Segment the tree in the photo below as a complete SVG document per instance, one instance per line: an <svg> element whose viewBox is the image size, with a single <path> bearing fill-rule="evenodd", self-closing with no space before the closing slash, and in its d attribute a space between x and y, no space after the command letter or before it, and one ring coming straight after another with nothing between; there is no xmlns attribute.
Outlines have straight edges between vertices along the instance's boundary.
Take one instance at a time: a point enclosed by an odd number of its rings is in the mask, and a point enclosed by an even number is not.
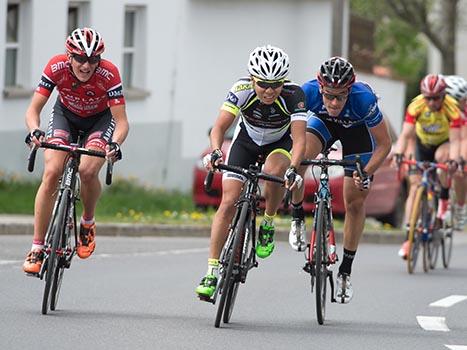
<svg viewBox="0 0 467 350"><path fill-rule="evenodd" d="M445 74L455 74L456 69L455 54L456 33L458 20L458 8L459 0L443 0L442 4L437 3L429 0L385 0L391 10L392 15L403 21L416 30L424 34L436 48L440 51L442 59L442 72Z"/></svg>

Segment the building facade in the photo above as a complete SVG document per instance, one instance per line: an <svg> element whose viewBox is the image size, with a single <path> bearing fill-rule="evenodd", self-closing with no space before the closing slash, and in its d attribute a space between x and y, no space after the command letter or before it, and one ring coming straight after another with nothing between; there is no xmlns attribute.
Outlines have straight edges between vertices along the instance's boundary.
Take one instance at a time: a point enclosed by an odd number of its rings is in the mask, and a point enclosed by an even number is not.
<svg viewBox="0 0 467 350"><path fill-rule="evenodd" d="M332 38L341 38L341 54L345 56L348 34L348 0L240 0L235 2L223 0L73 0L0 0L0 75L1 94L0 99L0 170L29 176L26 172L27 150L23 142L25 134L24 114L45 65L53 55L64 52L64 40L74 27L89 26L98 30L104 38L106 50L103 56L116 64L121 71L130 123L130 134L122 147L123 159L114 169L117 176L138 178L145 185L186 190L191 186L191 169L208 143L207 134L229 89L236 79L247 74L246 66L250 51L257 46L269 43L281 47L289 54L291 61L290 78L300 84L314 76L321 62L337 50ZM381 101L387 114L397 119L403 115L403 92L400 96ZM45 128L56 95L52 95L42 114L41 125ZM394 88L394 83L386 84L382 81L380 95ZM35 176L40 176L41 162L39 157ZM337 27L335 18L341 19Z"/></svg>

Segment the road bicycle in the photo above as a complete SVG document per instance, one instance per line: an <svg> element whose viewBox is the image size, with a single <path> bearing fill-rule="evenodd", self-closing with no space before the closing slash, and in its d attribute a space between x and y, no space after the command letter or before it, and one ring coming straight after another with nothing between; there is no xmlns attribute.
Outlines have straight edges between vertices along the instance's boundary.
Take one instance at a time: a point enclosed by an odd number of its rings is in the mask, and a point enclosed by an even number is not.
<svg viewBox="0 0 467 350"><path fill-rule="evenodd" d="M28 160L28 171L33 172L36 155L38 148L52 149L67 152L63 173L60 178L57 190L57 195L49 224L46 232L43 263L40 271L37 275L41 280L45 278L45 285L42 302L42 314L47 314L48 310L55 310L58 302L64 270L70 268L72 259L75 254L78 240L76 213L76 202L79 201L80 183L78 171L81 155L104 158L106 153L83 148L83 133L79 133L78 141L69 145L60 145L43 142L38 146L32 147ZM112 179L112 162L107 160L106 184L110 186Z"/></svg>
<svg viewBox="0 0 467 350"><path fill-rule="evenodd" d="M329 279L331 294L330 298L331 302L336 302L334 291L334 284L333 273L331 267L337 260L335 236L333 224L332 205L332 195L330 190L328 168L331 166L356 167L360 177L363 178L359 156L354 160L337 160L328 158L330 152L337 149L331 148L323 152L323 158L302 161L301 165L309 165L321 167L321 171L318 188L315 194L315 204L313 225L310 240L305 251L305 257L306 261L303 270L311 275L311 292L313 293L316 284L315 296L317 320L320 325L324 324L326 307L327 279Z"/></svg>
<svg viewBox="0 0 467 350"><path fill-rule="evenodd" d="M423 269L425 273L431 269L435 268L439 253L441 247L443 266L448 268L452 253L452 244L454 227L451 203L449 200L448 213L446 220L437 219L437 208L441 189L437 173L437 168L447 172L448 168L446 164L425 161L403 160L399 163L408 165L422 173L422 179L416 190L416 192L410 215L408 238L409 246L407 260L407 268L410 275L414 272L417 262L419 254L422 254Z"/></svg>
<svg viewBox="0 0 467 350"><path fill-rule="evenodd" d="M245 169L240 167L227 165L222 163L215 166L216 169L235 173L244 176L246 180L243 186L240 196L235 205L236 211L232 221L229 227L228 237L224 245L219 259L220 265L218 286L215 294L212 299L206 300L215 304L218 297L220 297L215 320L215 328L220 326L221 320L225 323L229 323L230 321L240 283L245 283L249 270L258 266L255 249L257 240L256 225L256 218L259 208L260 192L259 179L284 184L283 178L260 172L264 163L260 157L255 165L250 165L249 169ZM214 172L209 172L206 177L205 184L205 188L209 190Z"/></svg>

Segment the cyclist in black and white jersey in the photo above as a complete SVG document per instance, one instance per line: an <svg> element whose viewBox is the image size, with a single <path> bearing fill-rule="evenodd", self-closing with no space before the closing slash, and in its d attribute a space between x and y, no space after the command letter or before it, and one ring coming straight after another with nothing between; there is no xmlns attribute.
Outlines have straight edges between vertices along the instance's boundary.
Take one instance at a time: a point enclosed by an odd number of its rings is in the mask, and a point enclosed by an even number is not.
<svg viewBox="0 0 467 350"><path fill-rule="evenodd" d="M302 178L296 172L305 151L306 110L304 93L299 85L286 80L289 70L289 59L287 54L279 48L268 45L254 49L250 55L248 67L249 77L239 79L230 90L210 134L212 152L203 159L207 169L211 170L215 164L224 161L221 149L225 133L239 115L239 119L226 160L227 164L246 168L255 163L259 155L263 155L265 160L264 171L273 175L282 176L286 179L288 188L292 190L301 186ZM220 253L227 237L229 224L233 217L235 210L234 203L238 199L245 179L240 175L226 172L223 176L222 201L214 217L211 229L211 240L207 274L196 289L196 293L204 300L209 299L214 295L217 284ZM256 255L261 258L267 258L274 249L274 217L283 197L283 188L278 184L266 182L264 192L266 203L264 218L260 226ZM292 183L288 179L296 178Z"/></svg>

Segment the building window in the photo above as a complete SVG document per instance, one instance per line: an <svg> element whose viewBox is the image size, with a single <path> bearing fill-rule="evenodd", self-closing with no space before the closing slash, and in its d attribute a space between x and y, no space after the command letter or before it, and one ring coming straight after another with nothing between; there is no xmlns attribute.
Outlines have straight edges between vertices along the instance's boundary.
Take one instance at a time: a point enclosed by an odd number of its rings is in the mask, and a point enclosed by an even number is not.
<svg viewBox="0 0 467 350"><path fill-rule="evenodd" d="M146 33L146 14L145 7L139 6L129 6L125 8L124 24L123 55L122 80L125 88L144 88L145 82L145 53L146 47L145 43Z"/></svg>
<svg viewBox="0 0 467 350"><path fill-rule="evenodd" d="M6 45L5 68L5 87L12 87L18 85L17 78L18 57L19 43L19 3L9 3L7 9L6 34Z"/></svg>
<svg viewBox="0 0 467 350"><path fill-rule="evenodd" d="M70 34L74 29L79 28L90 26L91 25L85 21L89 18L89 2L85 1L73 1L69 3L68 12L67 34Z"/></svg>

